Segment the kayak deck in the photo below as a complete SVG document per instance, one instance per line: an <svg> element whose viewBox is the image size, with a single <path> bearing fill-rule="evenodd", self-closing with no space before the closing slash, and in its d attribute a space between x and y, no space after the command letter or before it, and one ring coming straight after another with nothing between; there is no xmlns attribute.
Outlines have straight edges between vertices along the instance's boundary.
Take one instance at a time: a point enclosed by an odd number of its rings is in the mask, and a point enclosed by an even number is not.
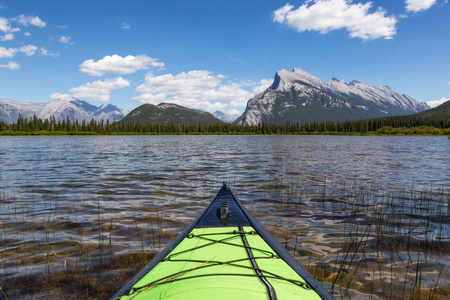
<svg viewBox="0 0 450 300"><path fill-rule="evenodd" d="M234 297L238 299L268 299L268 284L280 300L303 297L307 299L320 299L307 283L278 256L251 227L220 227L218 228L196 228L160 263L132 287L132 296L121 299L204 299L210 297L216 299L230 299ZM258 275L258 270L268 283L263 282Z"/></svg>
<svg viewBox="0 0 450 300"><path fill-rule="evenodd" d="M333 299L308 272L253 219L234 196L225 184L218 194L201 216L176 239L173 244L159 255L125 287L112 299L244 299L248 300L267 299ZM225 216L224 203L228 211Z"/></svg>

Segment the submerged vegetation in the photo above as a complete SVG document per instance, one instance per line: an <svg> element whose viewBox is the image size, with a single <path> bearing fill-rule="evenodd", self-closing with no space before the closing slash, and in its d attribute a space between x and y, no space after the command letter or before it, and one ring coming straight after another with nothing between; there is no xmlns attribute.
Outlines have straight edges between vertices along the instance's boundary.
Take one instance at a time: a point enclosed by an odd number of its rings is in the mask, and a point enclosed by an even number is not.
<svg viewBox="0 0 450 300"><path fill-rule="evenodd" d="M9 125L0 120L0 135L131 135L135 134L150 135L194 135L198 134L261 135L270 135L274 134L283 135L321 134L340 135L365 134L369 135L450 135L450 120L443 118L417 118L409 116L404 116L341 122L316 122L303 124L297 123L288 123L281 125L264 123L256 125L240 125L220 123L204 125L205 124L190 125L170 123L142 123L131 120L124 122L112 122L100 120L82 121L68 119L61 121L57 121L53 118L43 120L35 116L31 118L19 117L17 122Z"/></svg>
<svg viewBox="0 0 450 300"><path fill-rule="evenodd" d="M338 298L429 299L443 299L450 296L450 273L448 268L450 253L450 190L440 187L431 187L427 189L406 188L339 180L310 180L286 181L281 178L272 178L264 182L229 182L235 193L259 222L284 246L329 290ZM7 186L0 186L0 201L2 208L0 231L0 299L44 297L67 299L106 299L112 295L147 263L155 254L163 248L191 221L183 217L179 219L167 215L172 211L185 209L187 203L197 202L204 203L217 190L213 183L205 183L212 186L201 194L195 194L191 191L177 197L186 201L167 204L163 212L158 209L151 210L143 205L165 197L175 197L163 191L142 202L136 203L133 209L142 212L138 214L122 213L120 196L111 203L114 191L105 189L100 200L80 199L82 205L73 205L69 202L62 202L48 191L34 191L25 197ZM9 216L8 222L4 220L6 212ZM114 208L105 209L105 203Z"/></svg>
<svg viewBox="0 0 450 300"><path fill-rule="evenodd" d="M317 221L309 227L303 228L299 232L286 228L286 246L295 256L299 258L312 274L340 298L354 296L356 291L371 299L375 296L385 299L437 299L449 297L450 274L447 267L450 248L450 192L442 188L432 188L418 191L413 188L396 188L358 182L325 181L318 183L303 183L297 187L281 181L275 184L278 190L275 199L284 199L280 205L285 209L297 212L305 217L310 212L305 212L305 208L313 205L311 217ZM311 227L317 226L322 223L325 228L326 233L318 239L306 238ZM323 255L317 253L316 248L322 249Z"/></svg>

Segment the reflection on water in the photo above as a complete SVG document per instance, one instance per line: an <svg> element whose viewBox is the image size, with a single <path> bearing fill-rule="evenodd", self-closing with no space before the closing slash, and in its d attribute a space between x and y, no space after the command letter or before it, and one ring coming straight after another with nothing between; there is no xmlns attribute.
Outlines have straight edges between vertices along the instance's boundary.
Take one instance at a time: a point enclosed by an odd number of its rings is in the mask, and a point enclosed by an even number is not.
<svg viewBox="0 0 450 300"><path fill-rule="evenodd" d="M418 274L422 277L421 287L431 289L450 285L449 260L449 221L450 143L448 139L436 137L342 137L320 136L139 136L135 137L68 137L0 138L0 255L2 262L0 273L10 278L36 273L59 272L73 268L74 261L95 264L119 254L158 251L198 215L218 190L223 182L227 182L252 214L316 276L343 296L348 297L347 286L354 297L365 293L387 298L400 295L406 298L421 290L410 286L410 278ZM390 293L379 289L387 281L392 282Z"/></svg>

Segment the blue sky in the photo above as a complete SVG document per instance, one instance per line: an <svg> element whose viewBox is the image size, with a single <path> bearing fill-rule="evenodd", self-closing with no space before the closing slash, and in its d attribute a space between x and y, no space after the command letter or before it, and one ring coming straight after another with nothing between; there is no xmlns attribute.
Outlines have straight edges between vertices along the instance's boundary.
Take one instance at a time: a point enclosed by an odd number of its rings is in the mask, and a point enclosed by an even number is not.
<svg viewBox="0 0 450 300"><path fill-rule="evenodd" d="M276 70L300 68L328 82L332 77L348 82L355 80L380 85L389 85L394 91L406 94L422 102L450 98L450 21L450 5L447 0L318 0L286 1L277 0L177 1L109 1L88 0L68 1L0 0L0 98L28 102L46 102L56 98L76 97L97 105L110 103L125 109L132 109L144 103L172 102L194 108L212 111L217 109L230 113L242 113L248 99L270 85Z"/></svg>

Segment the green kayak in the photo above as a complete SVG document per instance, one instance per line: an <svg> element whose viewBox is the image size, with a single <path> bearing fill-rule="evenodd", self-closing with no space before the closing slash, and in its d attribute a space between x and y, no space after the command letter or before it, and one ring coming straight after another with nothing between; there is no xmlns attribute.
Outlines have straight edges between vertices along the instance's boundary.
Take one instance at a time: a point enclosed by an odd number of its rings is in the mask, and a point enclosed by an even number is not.
<svg viewBox="0 0 450 300"><path fill-rule="evenodd" d="M212 299L216 300L223 299L334 299L327 291L248 213L225 183L214 199L199 217L175 239L173 243L156 256L149 264L118 292L111 299Z"/></svg>

